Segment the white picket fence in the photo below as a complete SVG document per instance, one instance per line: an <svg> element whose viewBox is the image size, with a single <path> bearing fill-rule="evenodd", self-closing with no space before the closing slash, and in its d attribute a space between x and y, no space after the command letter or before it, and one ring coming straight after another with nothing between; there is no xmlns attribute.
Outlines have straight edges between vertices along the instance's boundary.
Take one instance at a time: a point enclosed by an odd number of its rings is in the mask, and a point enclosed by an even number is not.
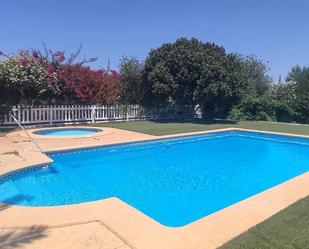
<svg viewBox="0 0 309 249"><path fill-rule="evenodd" d="M52 125L56 123L62 123L66 124L75 123L90 123L114 121L125 121L143 119L151 119L168 118L189 116L192 108L184 107L177 110L171 109L144 108L138 105L129 105L125 106L119 105L115 106L77 105L71 106L64 105L60 106L44 106L19 109L21 108L13 108L12 113L23 125L32 124L47 124ZM5 125L17 125L16 124L12 117L6 117L2 124Z"/></svg>

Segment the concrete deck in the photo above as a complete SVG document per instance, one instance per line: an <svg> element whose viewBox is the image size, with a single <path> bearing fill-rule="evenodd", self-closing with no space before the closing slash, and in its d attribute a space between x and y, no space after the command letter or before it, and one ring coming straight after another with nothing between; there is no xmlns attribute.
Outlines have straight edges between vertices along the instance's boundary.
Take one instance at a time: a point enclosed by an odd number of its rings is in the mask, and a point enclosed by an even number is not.
<svg viewBox="0 0 309 249"><path fill-rule="evenodd" d="M81 204L52 207L29 207L13 206L0 203L0 248L101 248L112 249L119 248L126 249L130 248L139 249L200 249L215 248L271 216L296 201L309 195L309 172L288 181L203 218L197 221L182 227L174 228L163 226L119 199L113 198ZM0 139L0 175L22 168L52 161L44 155L20 132L14 132L5 137ZM159 137L111 128L106 128L106 133L95 136L80 138L50 139L37 137L36 141L44 151L51 151L143 140L158 139ZM165 137L174 137L180 135L164 136ZM187 133L196 134L205 132Z"/></svg>

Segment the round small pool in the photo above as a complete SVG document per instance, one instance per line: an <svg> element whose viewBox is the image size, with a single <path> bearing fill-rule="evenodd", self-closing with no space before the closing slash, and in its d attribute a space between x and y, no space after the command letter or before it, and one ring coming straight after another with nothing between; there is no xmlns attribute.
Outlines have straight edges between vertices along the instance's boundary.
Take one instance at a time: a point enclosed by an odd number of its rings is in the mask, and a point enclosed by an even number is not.
<svg viewBox="0 0 309 249"><path fill-rule="evenodd" d="M45 129L34 131L33 133L37 135L54 136L77 136L90 135L95 134L102 131L102 129L92 128L56 128L52 129Z"/></svg>

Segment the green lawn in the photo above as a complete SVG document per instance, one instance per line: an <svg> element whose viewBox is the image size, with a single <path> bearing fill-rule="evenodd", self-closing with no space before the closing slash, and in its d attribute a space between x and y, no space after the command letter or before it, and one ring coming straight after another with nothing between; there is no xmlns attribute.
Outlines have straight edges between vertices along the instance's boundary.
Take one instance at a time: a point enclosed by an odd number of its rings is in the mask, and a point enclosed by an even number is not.
<svg viewBox="0 0 309 249"><path fill-rule="evenodd" d="M247 121L238 122L228 121L214 121L192 120L160 120L156 121L138 121L122 122L102 123L98 123L94 126L111 127L129 130L143 133L147 134L158 135L163 135L181 133L198 131L209 130L215 129L222 128L234 127L269 131L289 133L304 135L309 135L309 125L301 125L278 123L263 122ZM6 135L9 129L0 129L0 137Z"/></svg>
<svg viewBox="0 0 309 249"><path fill-rule="evenodd" d="M234 127L268 131L281 132L297 134L305 135L309 135L309 125L282 124L282 123L259 122L249 121L240 122L226 121L213 121L191 120L166 120L162 121L138 121L122 122L106 123L96 124L95 126L111 127L129 130L148 134L157 135L163 135L179 133L199 131L215 129L222 128Z"/></svg>
<svg viewBox="0 0 309 249"><path fill-rule="evenodd" d="M245 233L242 234L224 245L219 249L304 249L309 248L309 196L299 201L265 221L250 229Z"/></svg>

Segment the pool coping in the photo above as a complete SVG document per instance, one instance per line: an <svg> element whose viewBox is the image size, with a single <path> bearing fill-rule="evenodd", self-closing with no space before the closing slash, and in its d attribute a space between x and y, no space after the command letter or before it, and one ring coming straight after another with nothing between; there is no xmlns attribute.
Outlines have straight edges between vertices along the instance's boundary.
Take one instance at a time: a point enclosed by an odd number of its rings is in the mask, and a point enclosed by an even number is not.
<svg viewBox="0 0 309 249"><path fill-rule="evenodd" d="M11 228L20 229L34 225L42 225L50 227L68 226L74 224L80 224L85 222L100 221L121 235L134 248L156 249L161 248L215 248L273 215L296 201L309 195L309 171L264 191L211 214L184 226L172 228L162 225L128 204L115 197L97 201L63 206L41 207L26 207L1 204L7 207L0 212L0 228ZM292 134L235 128L220 129L177 134L162 136L155 138L128 142L128 143L153 141L171 138L203 134L224 131L247 131L304 138L309 138L309 136L304 136L296 134ZM80 147L91 149L97 147L125 144L127 143L113 143L100 146L88 147ZM58 152L62 150L54 150L47 153ZM28 167L33 167L29 165L18 170ZM9 170L8 174L15 171Z"/></svg>

